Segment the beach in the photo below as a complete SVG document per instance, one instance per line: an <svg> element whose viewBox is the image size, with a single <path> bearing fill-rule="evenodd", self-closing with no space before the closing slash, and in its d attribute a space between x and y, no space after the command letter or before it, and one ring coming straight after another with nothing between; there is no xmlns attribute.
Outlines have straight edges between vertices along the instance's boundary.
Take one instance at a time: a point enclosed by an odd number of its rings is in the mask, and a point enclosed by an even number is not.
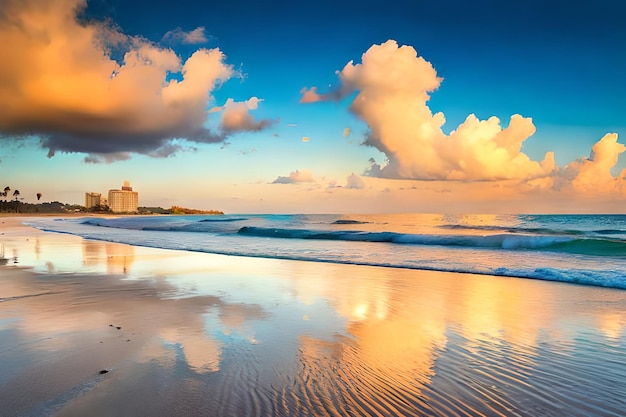
<svg viewBox="0 0 626 417"><path fill-rule="evenodd" d="M0 217L0 238L7 263L0 267L0 398L2 416L504 416L621 416L626 408L626 291L622 289L489 275L218 254L130 245L38 230L22 224L26 217Z"/></svg>

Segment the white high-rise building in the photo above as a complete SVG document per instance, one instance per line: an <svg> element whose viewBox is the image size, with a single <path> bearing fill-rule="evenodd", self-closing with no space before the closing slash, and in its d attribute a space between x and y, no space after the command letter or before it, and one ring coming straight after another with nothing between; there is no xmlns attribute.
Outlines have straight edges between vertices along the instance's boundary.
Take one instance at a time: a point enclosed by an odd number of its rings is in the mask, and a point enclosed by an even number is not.
<svg viewBox="0 0 626 417"><path fill-rule="evenodd" d="M121 190L115 189L109 190L108 195L108 205L112 212L117 213L126 213L137 212L138 208L138 192L132 190L129 181L125 181Z"/></svg>

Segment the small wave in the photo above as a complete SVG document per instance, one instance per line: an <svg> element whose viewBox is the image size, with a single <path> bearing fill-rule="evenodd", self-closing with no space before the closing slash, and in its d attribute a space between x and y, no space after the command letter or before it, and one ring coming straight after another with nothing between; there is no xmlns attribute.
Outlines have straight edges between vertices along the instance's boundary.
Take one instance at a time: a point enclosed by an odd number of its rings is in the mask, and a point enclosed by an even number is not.
<svg viewBox="0 0 626 417"><path fill-rule="evenodd" d="M626 236L626 230L616 229L601 229L599 230L594 230L593 233L605 235L618 235L625 234Z"/></svg>
<svg viewBox="0 0 626 417"><path fill-rule="evenodd" d="M150 223L140 219L129 219L127 218L117 219L90 218L80 221L80 224L84 225L117 229L136 230L152 230L173 231L173 228L166 226L157 226L153 227L145 225Z"/></svg>
<svg viewBox="0 0 626 417"><path fill-rule="evenodd" d="M207 218L196 221L199 223L208 222L231 222L244 221L249 219L243 217L235 218L216 217L214 218Z"/></svg>
<svg viewBox="0 0 626 417"><path fill-rule="evenodd" d="M458 224L448 224L437 226L437 227L442 229L457 230L486 231L500 232L517 233L522 233L542 235L565 235L580 236L585 234L585 232L581 230L575 230L571 229L567 230L546 228L530 227L501 226L493 225L471 225L473 226Z"/></svg>
<svg viewBox="0 0 626 417"><path fill-rule="evenodd" d="M338 219L340 220L333 221L332 224L340 225L365 224L369 224L370 222L365 221L361 221L348 219Z"/></svg>
<svg viewBox="0 0 626 417"><path fill-rule="evenodd" d="M80 224L93 226L104 227L116 227L109 224L108 225L106 219L94 218L90 218L81 221Z"/></svg>
<svg viewBox="0 0 626 417"><path fill-rule="evenodd" d="M94 218L83 220L80 224L91 226L113 228L127 230L135 230L169 232L212 232L223 229L228 224L234 222L248 220L245 218L206 218L199 220L191 220L184 218L180 218L170 217L167 222L149 219L134 219L130 218L114 219L106 219Z"/></svg>
<svg viewBox="0 0 626 417"><path fill-rule="evenodd" d="M238 230L240 235L271 238L337 240L371 242L403 244L450 246L512 250L547 250L561 252L599 256L626 256L626 242L618 240L612 240L588 238L574 238L567 236L541 236L514 234L502 234L482 236L462 235L403 234L391 232L335 231L321 231L306 229L269 228L246 226Z"/></svg>

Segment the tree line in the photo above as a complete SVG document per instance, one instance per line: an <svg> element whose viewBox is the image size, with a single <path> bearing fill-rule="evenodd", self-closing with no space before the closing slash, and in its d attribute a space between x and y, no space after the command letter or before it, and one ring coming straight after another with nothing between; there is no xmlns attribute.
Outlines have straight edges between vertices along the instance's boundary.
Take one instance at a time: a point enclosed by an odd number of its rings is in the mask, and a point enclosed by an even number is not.
<svg viewBox="0 0 626 417"><path fill-rule="evenodd" d="M8 212L14 212L12 211L18 212L20 200L20 191L15 188L11 196L11 188L7 185L0 193L0 197L4 197L4 199L0 201L0 211Z"/></svg>
<svg viewBox="0 0 626 417"><path fill-rule="evenodd" d="M70 204L66 204L56 201L33 204L23 202L23 198L19 190L13 190L7 185L2 192L0 190L0 213L68 213L72 212L97 213L112 213L111 208L105 205L100 205L88 208L82 205ZM175 214L179 215L200 214L225 214L221 211L217 210L205 210L191 209L177 206L173 206L169 209L165 209L160 207L139 207L136 214ZM41 199L42 193L36 193L37 201ZM126 213L130 215L135 213Z"/></svg>
<svg viewBox="0 0 626 417"><path fill-rule="evenodd" d="M10 185L3 188L0 192L0 212L9 213L59 213L71 211L70 206L57 201L53 202L47 202L35 204L28 203L24 203L21 192L17 189L11 189ZM41 199L42 193L39 192L35 194L38 202Z"/></svg>

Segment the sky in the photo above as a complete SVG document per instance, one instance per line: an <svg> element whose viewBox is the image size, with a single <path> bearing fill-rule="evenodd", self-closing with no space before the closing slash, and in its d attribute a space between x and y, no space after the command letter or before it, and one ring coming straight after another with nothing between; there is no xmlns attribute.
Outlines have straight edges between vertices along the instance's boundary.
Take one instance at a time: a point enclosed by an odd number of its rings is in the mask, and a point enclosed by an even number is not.
<svg viewBox="0 0 626 417"><path fill-rule="evenodd" d="M626 213L626 29L620 0L564 1L529 0L518 5L500 1L406 0L343 2L322 0L314 2L233 0L226 2L180 0L168 3L137 0L2 0L0 12L0 184L19 190L24 202L49 201L84 204L84 192L106 193L128 181L139 194L139 206L181 206L237 213L554 213Z"/></svg>

